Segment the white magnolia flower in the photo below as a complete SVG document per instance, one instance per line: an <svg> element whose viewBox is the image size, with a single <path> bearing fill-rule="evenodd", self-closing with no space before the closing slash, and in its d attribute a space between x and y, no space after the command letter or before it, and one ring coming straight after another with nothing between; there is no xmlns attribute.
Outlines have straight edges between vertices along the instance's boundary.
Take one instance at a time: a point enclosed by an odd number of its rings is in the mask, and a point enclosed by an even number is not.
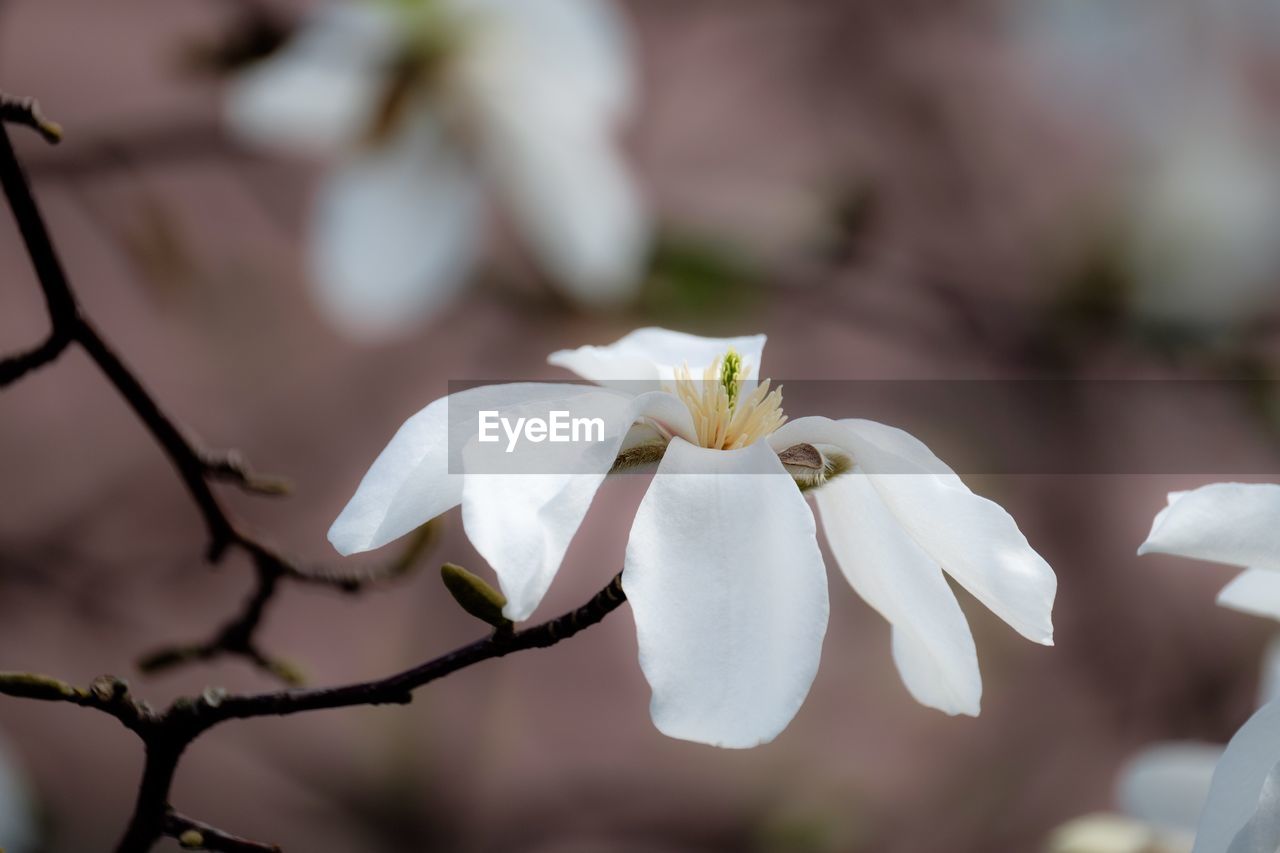
<svg viewBox="0 0 1280 853"><path fill-rule="evenodd" d="M1280 280L1280 250L1274 236L1280 226L1280 156L1276 155L1274 114L1256 87L1254 58L1280 56L1280 5L1248 0L1014 0L1007 7L1030 64L1043 70L1051 94L1077 102L1089 117L1102 118L1102 129L1117 138L1132 159L1121 171L1125 181L1117 194L1122 252L1119 258L1133 284L1132 310L1142 318L1210 331L1231 329L1276 306L1275 289Z"/></svg>
<svg viewBox="0 0 1280 853"><path fill-rule="evenodd" d="M648 223L614 137L634 97L626 34L609 0L368 0L324 6L280 52L240 74L231 84L226 112L231 128L250 141L334 159L338 163L320 191L310 223L309 257L322 305L342 328L366 336L403 330L453 292L474 264L483 232L482 184L491 183L552 279L580 301L609 304L629 296L637 282L648 246Z"/></svg>
<svg viewBox="0 0 1280 853"><path fill-rule="evenodd" d="M909 691L919 702L952 714L978 714L981 682L973 637L943 570L1021 634L1037 643L1051 644L1056 577L1001 507L973 493L919 441L898 429L867 421L810 417L784 423L780 391L757 379L765 336L708 339L657 329L641 329L611 345L556 352L548 361L608 387L549 384L500 385L469 390L436 401L407 421L374 463L328 536L342 554L378 548L460 503L466 534L497 574L510 620L526 620L540 603L599 486L617 462L656 461L658 469L633 521L622 578L637 626L641 667L652 689L651 713L657 727L670 736L728 747L750 747L770 740L785 728L804 700L816 672L828 616L827 582L814 519L801 488L812 493L836 562L849 583L892 624L894 660ZM589 412L605 421L604 441L560 446L554 472L504 474L483 466L474 422L449 413L491 408L514 414L540 408Z"/></svg>
<svg viewBox="0 0 1280 853"><path fill-rule="evenodd" d="M1280 231L1280 156L1241 119L1224 119L1224 109L1201 110L1151 154L1151 161L1136 181L1131 199L1127 260L1135 283L1135 310L1149 319L1207 328L1227 328L1257 317L1259 312L1275 305L1275 288L1280 281L1280 244L1274 238Z"/></svg>
<svg viewBox="0 0 1280 853"><path fill-rule="evenodd" d="M1224 752L1221 745L1189 742L1171 742L1156 745L1142 752L1123 767L1118 776L1116 796L1119 813L1096 813L1072 820L1058 828L1050 837L1047 853L1191 853L1196 825L1206 798L1214 768Z"/></svg>
<svg viewBox="0 0 1280 853"><path fill-rule="evenodd" d="M1150 535L1138 553L1166 553L1224 563L1245 569L1218 595L1219 604L1249 613L1280 619L1280 533L1275 522L1280 506L1280 486L1267 484L1216 483L1190 491L1169 494L1167 507L1156 516ZM1280 700L1277 696L1279 656L1273 643L1262 681L1262 698L1267 701L1233 737L1215 768L1196 833L1194 853L1273 853L1280 848Z"/></svg>
<svg viewBox="0 0 1280 853"><path fill-rule="evenodd" d="M1156 744L1141 751L1124 765L1118 773L1115 798L1120 813L1097 813L1072 820L1054 832L1048 846L1048 853L1192 853L1197 826L1209 795L1213 775L1224 755L1225 747L1221 744L1192 741L1171 741ZM1280 640L1279 636L1269 645L1264 659L1260 681L1259 704L1264 706L1280 697Z"/></svg>
<svg viewBox="0 0 1280 853"><path fill-rule="evenodd" d="M1138 554L1163 553L1234 565L1245 570L1220 592L1217 600L1220 605L1248 613L1280 619L1280 524L1280 485L1265 484L1217 483L1189 491L1169 493L1167 506L1155 518L1149 536L1139 549Z"/></svg>

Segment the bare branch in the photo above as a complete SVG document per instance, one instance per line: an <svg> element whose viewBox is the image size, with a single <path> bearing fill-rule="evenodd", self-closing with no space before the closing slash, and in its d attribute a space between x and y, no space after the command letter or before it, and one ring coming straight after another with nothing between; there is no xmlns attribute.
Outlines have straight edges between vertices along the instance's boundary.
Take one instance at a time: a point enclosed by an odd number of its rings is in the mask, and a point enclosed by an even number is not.
<svg viewBox="0 0 1280 853"><path fill-rule="evenodd" d="M289 661L266 654L257 643L255 637L266 611L282 580L330 587L349 594L358 593L372 585L394 581L414 569L438 539L438 522L428 522L411 535L404 549L385 566L361 573L342 573L325 570L303 570L257 542L244 545L252 552L255 568L255 587L239 612L206 641L163 647L142 657L137 665L143 672L156 673L184 665L224 657L240 657L289 686L299 686L305 681L298 666Z"/></svg>
<svg viewBox="0 0 1280 853"><path fill-rule="evenodd" d="M338 687L280 691L249 696L228 696L201 716L201 723L210 727L226 720L289 715L306 711L368 705L405 704L412 700L412 691L447 675L480 662L526 649L549 647L599 622L626 600L620 573L587 603L571 612L528 629L512 632L501 631L420 665L387 678Z"/></svg>
<svg viewBox="0 0 1280 853"><path fill-rule="evenodd" d="M56 123L43 116L37 101L30 97L16 97L0 93L0 122L22 125L31 128L41 135L47 143L56 144L62 140L62 128Z"/></svg>
<svg viewBox="0 0 1280 853"><path fill-rule="evenodd" d="M206 558L214 563L235 547L249 555L255 567L256 586L244 609L209 642L159 651L146 657L144 669L154 670L193 660L205 660L224 654L237 654L289 683L296 683L297 667L261 652L253 637L281 580L326 584L351 593L376 580L402 575L413 566L413 557L394 564L395 570L372 577L340 575L303 569L244 530L220 501L209 483L224 480L253 493L278 495L288 492L288 484L280 478L257 474L237 452L209 452L192 441L148 391L81 310L38 207L26 175L4 128L0 125L0 180L47 304L52 330L46 342L27 352L0 361L0 389L57 358L71 344L79 344L145 426L174 467L200 513L209 535ZM49 132L57 126L43 117L33 99L0 95L0 119Z"/></svg>
<svg viewBox="0 0 1280 853"><path fill-rule="evenodd" d="M275 845L261 843L238 837L176 812L170 811L165 818L164 835L176 839L183 849L193 850L216 851L220 853L280 853L281 848Z"/></svg>

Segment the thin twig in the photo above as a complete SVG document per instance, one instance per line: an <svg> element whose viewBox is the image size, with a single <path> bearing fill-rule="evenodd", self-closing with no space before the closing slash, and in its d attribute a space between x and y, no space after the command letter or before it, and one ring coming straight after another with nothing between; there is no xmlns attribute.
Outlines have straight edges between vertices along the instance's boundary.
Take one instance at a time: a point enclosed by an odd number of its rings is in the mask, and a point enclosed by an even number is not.
<svg viewBox="0 0 1280 853"><path fill-rule="evenodd" d="M47 119L42 113L37 101L30 97L18 97L0 93L0 123L18 124L31 128L41 135L47 143L56 144L62 140L62 128L58 124Z"/></svg>
<svg viewBox="0 0 1280 853"><path fill-rule="evenodd" d="M438 539L439 523L429 522L415 531L397 556L385 565L368 571L341 573L323 569L311 570L302 569L270 550L255 543L252 552L255 570L255 586L240 610L208 639L200 642L165 646L143 656L137 665L145 673L156 673L197 661L207 661L222 657L240 657L290 686L300 686L304 680L301 670L292 662L265 653L256 641L256 634L281 581L288 580L298 583L319 585L353 594L373 585L392 581L411 571Z"/></svg>
<svg viewBox="0 0 1280 853"><path fill-rule="evenodd" d="M492 635L420 665L386 678L339 687L278 691L248 696L228 696L201 715L201 723L211 727L226 720L289 715L301 712L357 706L406 703L412 700L412 691L449 674L482 661L527 649L550 647L601 621L626 600L620 573L587 603L569 613L527 629L511 632L497 631Z"/></svg>
<svg viewBox="0 0 1280 853"><path fill-rule="evenodd" d="M169 794L180 758L194 740L212 728L229 720L288 715L324 709L410 703L416 689L467 667L522 650L552 646L601 621L626 600L620 574L587 602L569 613L524 630L500 629L484 638L389 677L335 687L287 690L231 697L220 690L208 689L198 698L180 698L162 712L153 711L148 704L132 698L127 682L111 677L100 678L85 690L48 676L25 673L0 673L0 695L47 701L62 701L108 713L136 733L146 747L146 762L134 813L116 853L146 853L160 838L179 828L204 833L203 825L177 815L170 807ZM210 828L203 850L272 850L271 846L245 847L217 847L211 842L253 844Z"/></svg>
<svg viewBox="0 0 1280 853"><path fill-rule="evenodd" d="M243 529L220 501L209 483L228 481L246 491L262 494L283 494L289 487L283 479L258 475L236 452L215 453L201 448L180 429L82 312L34 197L29 181L4 128L5 122L29 125L49 137L57 126L43 117L34 99L0 95L0 180L46 301L52 329L45 342L28 351L0 361L0 389L57 358L71 343L81 346L161 446L199 511L208 532L207 560L217 563L232 548L245 552L254 564L256 586L242 613L230 621L212 641L154 653L146 658L152 669L229 654L239 655L289 684L297 683L297 668L262 652L253 638L282 579L325 585L351 592L367 584L364 580L334 573L304 570ZM412 566L411 559L396 576Z"/></svg>
<svg viewBox="0 0 1280 853"><path fill-rule="evenodd" d="M256 842L232 835L209 825L173 811L168 811L164 823L164 835L176 839L183 849L193 850L216 851L220 853L280 853L281 848L275 845Z"/></svg>

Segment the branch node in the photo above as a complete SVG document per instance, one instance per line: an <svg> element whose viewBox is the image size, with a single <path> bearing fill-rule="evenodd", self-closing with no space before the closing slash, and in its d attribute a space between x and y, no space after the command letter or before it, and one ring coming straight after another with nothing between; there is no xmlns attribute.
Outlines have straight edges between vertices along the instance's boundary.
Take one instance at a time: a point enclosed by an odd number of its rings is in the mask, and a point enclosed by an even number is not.
<svg viewBox="0 0 1280 853"><path fill-rule="evenodd" d="M49 144L57 144L63 139L63 131L60 125L44 116L36 99L32 97L21 97L0 93L0 121L25 126L35 131Z"/></svg>

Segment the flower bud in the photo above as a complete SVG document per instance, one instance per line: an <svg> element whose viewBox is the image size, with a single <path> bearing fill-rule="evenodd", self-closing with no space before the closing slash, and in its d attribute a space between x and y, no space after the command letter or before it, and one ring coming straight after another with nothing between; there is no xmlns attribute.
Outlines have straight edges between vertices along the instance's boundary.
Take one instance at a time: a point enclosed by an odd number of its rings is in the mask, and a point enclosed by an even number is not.
<svg viewBox="0 0 1280 853"><path fill-rule="evenodd" d="M511 623L502 613L507 601L505 596L481 578L465 569L453 563L445 563L441 570L442 580L455 601L469 614L497 628L507 628Z"/></svg>

